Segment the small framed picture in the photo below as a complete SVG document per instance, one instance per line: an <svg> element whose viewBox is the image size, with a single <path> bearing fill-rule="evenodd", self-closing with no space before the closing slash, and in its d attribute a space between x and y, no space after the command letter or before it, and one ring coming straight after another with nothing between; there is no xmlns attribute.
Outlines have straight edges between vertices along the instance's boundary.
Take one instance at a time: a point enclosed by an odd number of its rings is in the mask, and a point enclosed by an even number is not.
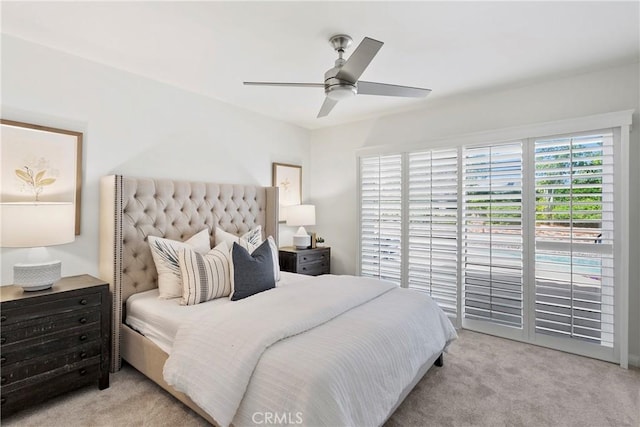
<svg viewBox="0 0 640 427"><path fill-rule="evenodd" d="M279 221L283 223L286 219L286 207L288 206L301 204L302 198L302 166L279 163L273 163L272 185L279 188Z"/></svg>

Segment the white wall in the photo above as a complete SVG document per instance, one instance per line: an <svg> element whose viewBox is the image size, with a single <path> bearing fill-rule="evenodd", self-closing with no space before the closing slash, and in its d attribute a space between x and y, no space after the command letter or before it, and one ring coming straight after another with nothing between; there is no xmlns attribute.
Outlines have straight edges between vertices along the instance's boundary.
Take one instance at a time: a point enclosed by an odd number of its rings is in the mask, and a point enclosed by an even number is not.
<svg viewBox="0 0 640 427"><path fill-rule="evenodd" d="M273 161L303 165L304 181L308 187L309 157L309 131L260 116L202 96L11 37L2 36L2 63L2 118L84 132L81 233L74 243L49 248L50 252L63 263L63 276L86 273L96 275L98 271L98 224L99 178L112 173L227 183L271 185L271 165ZM12 284L12 265L22 259L25 249L1 249L2 284ZM290 244L294 230L284 225L281 229L281 244Z"/></svg>
<svg viewBox="0 0 640 427"><path fill-rule="evenodd" d="M311 138L311 197L317 208L317 233L326 238L326 244L332 247L332 269L334 273L351 274L356 272L357 252L357 200L356 151L365 147L378 146L390 147L401 144L421 144L426 147L437 145L437 140L458 135L622 110L634 109L631 143L630 254L630 351L632 361L638 364L640 352L640 195L640 145L638 128L640 104L639 71L637 64L550 81L529 86L498 90L429 103L423 110L393 115L341 126L313 131Z"/></svg>

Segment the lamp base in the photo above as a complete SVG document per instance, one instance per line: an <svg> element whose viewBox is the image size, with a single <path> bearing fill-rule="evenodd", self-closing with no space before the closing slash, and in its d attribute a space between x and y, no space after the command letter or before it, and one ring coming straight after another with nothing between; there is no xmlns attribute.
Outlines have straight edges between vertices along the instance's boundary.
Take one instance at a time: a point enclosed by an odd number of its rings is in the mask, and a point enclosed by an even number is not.
<svg viewBox="0 0 640 427"><path fill-rule="evenodd" d="M311 236L304 234L306 235L294 235L293 238L293 245L298 249L304 249L309 247L311 242Z"/></svg>
<svg viewBox="0 0 640 427"><path fill-rule="evenodd" d="M61 261L51 261L50 262L23 264L15 264L13 268L14 272L14 284L22 287L24 291L36 291L48 289L57 281L61 279Z"/></svg>

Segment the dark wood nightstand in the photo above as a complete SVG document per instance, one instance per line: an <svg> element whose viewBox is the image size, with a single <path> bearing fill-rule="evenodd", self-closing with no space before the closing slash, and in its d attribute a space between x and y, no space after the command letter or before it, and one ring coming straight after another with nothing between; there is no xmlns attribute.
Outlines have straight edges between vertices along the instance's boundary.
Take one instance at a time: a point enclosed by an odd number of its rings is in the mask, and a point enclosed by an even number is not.
<svg viewBox="0 0 640 427"><path fill-rule="evenodd" d="M19 286L0 286L1 331L0 344L1 378L1 413L3 417L73 389L90 384L97 384L100 389L109 388L109 373L111 298L108 284L88 275L61 278L50 290L26 292Z"/></svg>
<svg viewBox="0 0 640 427"><path fill-rule="evenodd" d="M319 247L312 249L298 249L294 247L280 247L279 252L280 270L289 272L315 276L330 273L330 247Z"/></svg>

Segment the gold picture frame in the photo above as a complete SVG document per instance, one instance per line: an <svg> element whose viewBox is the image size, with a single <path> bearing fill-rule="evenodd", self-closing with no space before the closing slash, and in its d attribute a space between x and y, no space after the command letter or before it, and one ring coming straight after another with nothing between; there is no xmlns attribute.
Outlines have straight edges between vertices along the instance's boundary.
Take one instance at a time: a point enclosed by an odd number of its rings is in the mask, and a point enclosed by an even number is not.
<svg viewBox="0 0 640 427"><path fill-rule="evenodd" d="M83 133L4 119L0 119L0 179L0 202L11 202L39 201L46 202L73 202L75 206L75 234L80 235L81 219L82 148Z"/></svg>
<svg viewBox="0 0 640 427"><path fill-rule="evenodd" d="M288 206L301 204L302 198L302 166L282 163L276 163L274 162L272 166L272 185L279 188L279 222L284 222L286 219L286 207Z"/></svg>

